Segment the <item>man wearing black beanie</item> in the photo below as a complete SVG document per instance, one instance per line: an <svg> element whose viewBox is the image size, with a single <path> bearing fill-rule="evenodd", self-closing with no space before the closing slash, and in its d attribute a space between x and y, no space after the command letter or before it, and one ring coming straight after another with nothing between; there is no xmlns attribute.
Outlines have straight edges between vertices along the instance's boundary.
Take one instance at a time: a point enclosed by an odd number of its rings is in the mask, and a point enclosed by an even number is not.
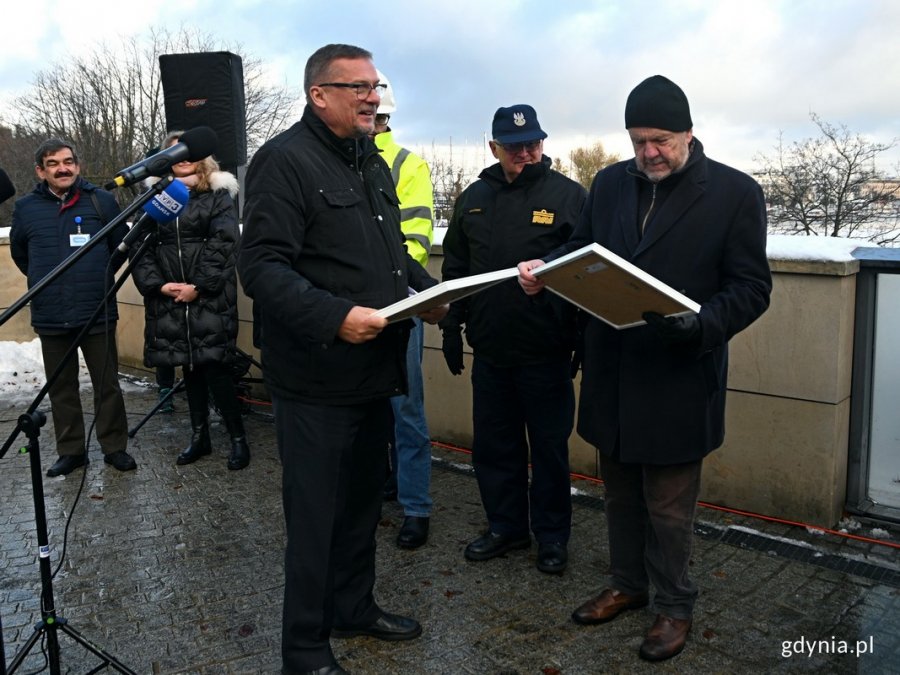
<svg viewBox="0 0 900 675"><path fill-rule="evenodd" d="M768 307L772 281L766 255L766 212L762 188L749 176L706 157L693 128L687 97L677 84L657 74L638 84L626 99L625 122L636 156L603 169L595 177L579 223L569 242L541 259L519 263L520 284L528 295L538 294L544 285L530 270L595 241L701 304L698 314L671 317L645 312L646 325L619 331L592 317L586 327L578 426L578 434L599 449L609 539L610 575L605 590L576 609L572 619L579 624L601 624L616 618L621 612L646 606L652 598L656 619L640 647L639 656L651 662L670 658L684 649L699 589L688 577L695 512L703 458L723 443L728 340L756 320Z"/></svg>

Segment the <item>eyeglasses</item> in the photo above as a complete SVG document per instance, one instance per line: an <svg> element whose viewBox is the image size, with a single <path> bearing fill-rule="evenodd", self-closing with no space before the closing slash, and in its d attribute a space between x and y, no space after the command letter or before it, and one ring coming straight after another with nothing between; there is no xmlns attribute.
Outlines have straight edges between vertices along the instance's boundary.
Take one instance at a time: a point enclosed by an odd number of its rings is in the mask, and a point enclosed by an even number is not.
<svg viewBox="0 0 900 675"><path fill-rule="evenodd" d="M387 84L381 83L374 85L367 83L361 83L332 82L330 83L322 83L316 86L323 87L334 87L338 88L351 89L355 90L356 96L358 100L365 100L373 89L380 97L384 94L387 88Z"/></svg>
<svg viewBox="0 0 900 675"><path fill-rule="evenodd" d="M375 114L375 123L378 125L387 125L390 119L390 114Z"/></svg>
<svg viewBox="0 0 900 675"><path fill-rule="evenodd" d="M525 150L530 153L537 149L541 145L541 140L533 140L531 141L512 143L502 143L498 141L494 141L496 145L502 148L507 152L511 154L517 154Z"/></svg>

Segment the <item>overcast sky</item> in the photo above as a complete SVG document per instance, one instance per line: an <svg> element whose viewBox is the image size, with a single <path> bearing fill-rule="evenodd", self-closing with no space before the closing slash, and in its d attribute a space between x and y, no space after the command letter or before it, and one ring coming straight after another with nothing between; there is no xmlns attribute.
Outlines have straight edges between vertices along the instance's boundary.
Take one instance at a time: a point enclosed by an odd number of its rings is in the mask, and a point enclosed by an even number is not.
<svg viewBox="0 0 900 675"><path fill-rule="evenodd" d="M900 136L900 3L893 0L681 0L563 1L459 0L437 3L419 0L385 0L361 3L314 0L191 0L126 3L29 0L4 6L4 37L0 44L0 119L11 122L10 97L27 89L37 71L125 35L145 33L152 26L199 28L262 59L277 83L299 88L306 59L317 47L330 42L348 42L372 50L376 64L392 81L399 105L391 124L399 141L415 150L452 143L457 153L481 163L492 161L482 148L496 107L525 101L535 107L549 138L544 147L548 155L565 157L571 148L601 140L609 151L630 154L623 122L624 103L630 88L649 75L663 74L681 85L690 100L695 132L710 156L749 171L758 152L771 154L781 130L789 141L817 135L809 113L884 143ZM885 165L900 161L900 149L894 149Z"/></svg>

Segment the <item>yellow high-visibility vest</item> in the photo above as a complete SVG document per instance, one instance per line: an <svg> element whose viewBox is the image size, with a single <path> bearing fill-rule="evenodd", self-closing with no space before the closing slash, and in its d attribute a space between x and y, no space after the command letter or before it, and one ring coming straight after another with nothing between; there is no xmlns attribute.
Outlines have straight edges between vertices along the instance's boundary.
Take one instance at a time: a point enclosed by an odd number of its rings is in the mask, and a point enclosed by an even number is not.
<svg viewBox="0 0 900 675"><path fill-rule="evenodd" d="M390 168L400 203L401 228L406 238L407 248L411 256L423 266L427 263L433 239L433 187L429 168L426 162L421 158L395 142L390 130L375 136L374 142L378 148L382 150L382 157Z"/></svg>

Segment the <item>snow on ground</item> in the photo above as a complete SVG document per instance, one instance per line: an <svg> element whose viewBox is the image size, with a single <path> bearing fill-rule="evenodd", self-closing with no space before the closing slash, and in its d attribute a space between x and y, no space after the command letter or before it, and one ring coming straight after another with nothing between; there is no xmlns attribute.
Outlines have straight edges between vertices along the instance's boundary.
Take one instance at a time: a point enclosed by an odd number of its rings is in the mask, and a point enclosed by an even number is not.
<svg viewBox="0 0 900 675"><path fill-rule="evenodd" d="M29 342L21 343L11 341L0 341L0 400L6 406L10 406L20 401L29 402L34 398L46 382L39 339L37 338ZM83 386L90 386L89 374L79 351L79 380ZM140 383L135 382L127 378L120 378L121 387L126 391L131 387L141 387Z"/></svg>
<svg viewBox="0 0 900 675"><path fill-rule="evenodd" d="M6 341L0 343L0 396L5 403L9 404L20 399L33 398L45 383L45 377L39 339L35 338L32 342L22 343Z"/></svg>

